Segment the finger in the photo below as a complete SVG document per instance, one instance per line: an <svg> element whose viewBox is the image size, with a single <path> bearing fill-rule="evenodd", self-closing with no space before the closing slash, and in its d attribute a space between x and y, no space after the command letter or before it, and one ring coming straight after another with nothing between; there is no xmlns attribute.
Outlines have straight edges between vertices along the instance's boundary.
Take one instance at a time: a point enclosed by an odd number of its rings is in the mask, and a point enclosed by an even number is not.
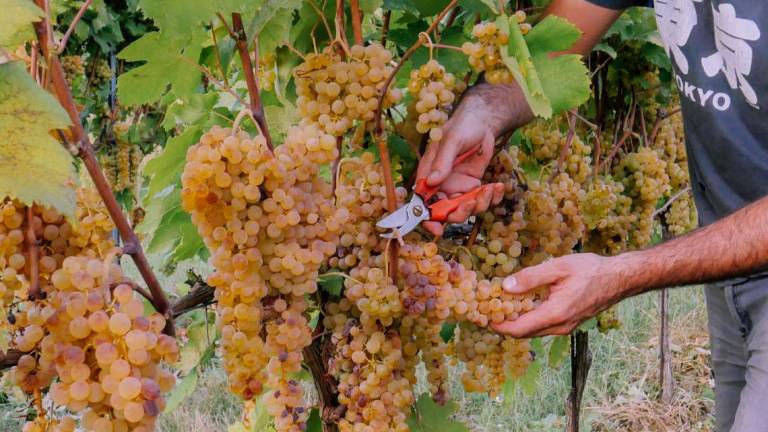
<svg viewBox="0 0 768 432"><path fill-rule="evenodd" d="M505 185L502 183L494 183L493 186L493 191L492 204L494 205L498 205L501 201L503 199L505 191Z"/></svg>
<svg viewBox="0 0 768 432"><path fill-rule="evenodd" d="M465 193L480 186L482 182L477 177L459 173L451 173L441 184L439 188L449 196L459 193Z"/></svg>
<svg viewBox="0 0 768 432"><path fill-rule="evenodd" d="M442 236L442 235L444 231L444 224L439 222L425 221L424 223L423 221L423 226L426 230L434 235L439 236L437 237Z"/></svg>
<svg viewBox="0 0 768 432"><path fill-rule="evenodd" d="M535 266L526 268L515 274L504 279L502 286L507 293L518 294L524 293L530 290L540 286L553 283L561 279L565 275L562 271L558 269L556 260L552 260Z"/></svg>
<svg viewBox="0 0 768 432"><path fill-rule="evenodd" d="M495 331L512 336L516 338L524 338L531 337L549 328L561 325L563 317L556 311L554 307L550 306L545 302L537 308L521 316L513 321L507 321L497 324L492 324L492 327Z"/></svg>
<svg viewBox="0 0 768 432"><path fill-rule="evenodd" d="M458 223L462 223L466 221L472 214L477 203L474 199L460 204L456 210L449 214L446 220L448 222Z"/></svg>
<svg viewBox="0 0 768 432"><path fill-rule="evenodd" d="M427 184L431 186L436 186L443 182L451 172L453 167L453 163L461 146L460 139L454 134L449 132L443 139L438 152L437 150L431 165L431 171L427 179Z"/></svg>
<svg viewBox="0 0 768 432"><path fill-rule="evenodd" d="M431 141L427 146L423 155L420 160L417 168L416 179L420 179L428 177L432 170L432 166L435 156L440 150L440 142Z"/></svg>
<svg viewBox="0 0 768 432"><path fill-rule="evenodd" d="M476 197L477 203L473 211L475 214L487 211L490 205L493 194L493 185L484 185L481 191Z"/></svg>

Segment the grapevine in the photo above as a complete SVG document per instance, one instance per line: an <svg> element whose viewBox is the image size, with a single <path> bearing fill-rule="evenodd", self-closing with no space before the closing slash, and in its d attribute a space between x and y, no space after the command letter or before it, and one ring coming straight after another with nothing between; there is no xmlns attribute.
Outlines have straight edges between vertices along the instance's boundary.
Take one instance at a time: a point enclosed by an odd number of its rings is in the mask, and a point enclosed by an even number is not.
<svg viewBox="0 0 768 432"><path fill-rule="evenodd" d="M438 404L448 406L451 396L450 369L459 367L462 390L500 396L508 382L525 376L536 359L537 343L497 334L491 325L518 319L547 300L550 288L544 285L522 295L503 290L502 278L555 257L586 251L609 255L647 246L662 228L679 235L697 225L677 102L660 93L663 76L658 67L638 63L636 74L618 74L603 98L623 100L616 110L601 109L577 80L563 79L564 94L585 94L554 106L560 89L539 85L555 48L526 47L537 17L502 5L468 15L453 1L429 17L413 15L421 30L408 39L405 28L389 31L391 11L360 10L370 5L338 1L304 6L265 4L258 11L221 4L171 19L148 6L133 11L144 16L121 29L133 40L101 45L103 34L92 34L83 42L78 20L95 27L86 2L66 28L52 16L33 23L38 40L9 50L43 93L55 95L72 126L46 132L80 160L91 179L65 185L77 197L69 214L47 203L2 196L0 207L0 326L10 336L8 380L30 398L30 415L24 431L106 430L147 432L153 430L175 385L181 347L173 332L177 316L215 303L216 332L207 345L213 355L194 366L195 374L212 363L223 366L229 390L244 400L243 426L250 426L251 414L263 407L276 431L300 432L309 429L315 412L327 431L411 431L420 387ZM503 200L453 234L435 239L420 229L394 239L383 238L375 223L408 201L415 179L414 168L425 147L446 139L446 123L473 82L485 85L518 84L541 119L501 137L481 182L505 184ZM139 238L168 259L168 268L194 257L208 258L208 274L189 283L195 289L172 306L149 264ZM145 283L128 279L120 264L122 255L132 256ZM597 317L600 332L620 326L615 308ZM114 194L136 210L138 227L130 225ZM144 130L161 129L156 141L132 138L139 124ZM586 77L588 72L578 59L560 66ZM318 398L302 383L310 371ZM67 39L102 50L84 53ZM573 29L564 21L548 24L564 33ZM347 19L356 38L346 41ZM98 163L90 137L98 137ZM119 231L122 248L113 241L113 230Z"/></svg>

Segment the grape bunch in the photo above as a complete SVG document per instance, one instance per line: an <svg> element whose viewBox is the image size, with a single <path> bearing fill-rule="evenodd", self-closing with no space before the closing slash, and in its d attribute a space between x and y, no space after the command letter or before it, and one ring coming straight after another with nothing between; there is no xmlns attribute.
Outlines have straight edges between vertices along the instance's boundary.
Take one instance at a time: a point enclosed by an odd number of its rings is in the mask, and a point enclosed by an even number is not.
<svg viewBox="0 0 768 432"><path fill-rule="evenodd" d="M316 123L325 132L334 136L341 136L352 128L355 121L368 122L373 120L381 90L385 82L394 69L389 63L392 59L392 53L378 43L366 46L356 45L349 49L349 58L344 60L329 48L322 52L307 55L304 62L294 70L294 74L298 97L296 102L299 114L304 122ZM391 89L385 94L382 107L386 108L400 101L402 94L399 89Z"/></svg>
<svg viewBox="0 0 768 432"><path fill-rule="evenodd" d="M221 328L225 368L229 376L230 390L249 400L270 388L267 402L279 431L296 431L304 429L308 415L301 389L291 376L301 370L302 351L311 341L311 330L305 313L308 307L305 295L315 293L319 267L336 251L340 233L349 216L348 211L333 206L331 185L320 176L319 167L338 157L335 138L324 132L315 123L291 128L284 143L271 152L262 136L251 137L244 132L215 127L202 136L199 142L188 150L183 180L182 202L212 253L211 262L216 270L207 280L216 288L218 323ZM276 316L267 318L267 307Z"/></svg>
<svg viewBox="0 0 768 432"><path fill-rule="evenodd" d="M3 301L14 300L7 308L7 327L11 335L11 347L24 353L8 378L23 391L39 399L45 389L55 407L65 407L74 413L82 414L81 427L86 430L152 431L157 417L164 405L163 393L175 383L174 375L161 367L162 362L174 362L179 354L175 339L162 334L166 319L158 314L144 316L144 302L135 296L131 283L122 276L119 266L113 262L112 223L103 204L94 190L82 188L77 191L78 203L74 224L54 210L35 205L31 208L10 199L0 204L0 261ZM24 426L24 430L72 431L76 425L75 417L55 418L39 404L37 418ZM30 297L31 269L29 259L34 250L37 254L39 295ZM22 232L23 227L32 227L37 240L36 249L30 250ZM121 393L117 387L125 381L129 391Z"/></svg>
<svg viewBox="0 0 768 432"><path fill-rule="evenodd" d="M419 134L429 133L429 140L440 141L443 135L441 127L447 120L456 96L454 92L456 85L456 80L453 74L446 72L444 67L433 59L411 72L407 90L415 99L413 106L409 106L409 112L412 108L418 114L416 128Z"/></svg>
<svg viewBox="0 0 768 432"><path fill-rule="evenodd" d="M66 76L68 82L73 83L79 78L83 77L85 73L85 65L82 56L76 55L69 55L61 57L61 64Z"/></svg>
<svg viewBox="0 0 768 432"><path fill-rule="evenodd" d="M273 91L276 78L276 61L274 53L269 53L260 57L258 61L258 77L260 89L266 91Z"/></svg>
<svg viewBox="0 0 768 432"><path fill-rule="evenodd" d="M501 51L509 42L509 35L492 22L477 23L473 28L472 33L477 42L465 42L462 46L462 52L467 55L470 66L477 72L484 72L486 81L492 84L511 84L515 79L503 61ZM531 25L524 22L526 18L525 12L519 11L514 14L522 33L526 34L531 30Z"/></svg>

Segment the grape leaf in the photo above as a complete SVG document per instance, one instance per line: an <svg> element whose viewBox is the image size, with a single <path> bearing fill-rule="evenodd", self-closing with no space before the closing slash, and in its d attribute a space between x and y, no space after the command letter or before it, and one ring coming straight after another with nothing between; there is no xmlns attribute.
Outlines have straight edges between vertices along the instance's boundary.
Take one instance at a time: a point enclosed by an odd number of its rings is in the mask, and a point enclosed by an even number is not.
<svg viewBox="0 0 768 432"><path fill-rule="evenodd" d="M481 18L487 14L491 14L498 15L497 2L494 0L458 0L457 6L461 7L464 10L473 13L481 14Z"/></svg>
<svg viewBox="0 0 768 432"><path fill-rule="evenodd" d="M373 14L378 8L382 6L384 0L360 0L359 3L359 8L363 14Z"/></svg>
<svg viewBox="0 0 768 432"><path fill-rule="evenodd" d="M158 32L152 32L146 34L129 45L118 54L119 58L132 62L142 61L146 63L123 74L118 78L118 97L123 105L132 106L157 102L166 92L169 85L174 96L184 98L192 96L200 83L201 72L197 67L205 34L196 34L191 37L179 39L166 36Z"/></svg>
<svg viewBox="0 0 768 432"><path fill-rule="evenodd" d="M538 73L543 88L551 104L551 113L557 113L580 105L588 100L591 94L591 84L588 71L578 54L565 54L550 59L545 53L533 58L533 62Z"/></svg>
<svg viewBox="0 0 768 432"><path fill-rule="evenodd" d="M207 351L214 349L215 324L212 320L208 324L204 321L194 323L187 328L187 341L180 349L179 361L174 366L183 374L187 374L199 365L205 356Z"/></svg>
<svg viewBox="0 0 768 432"><path fill-rule="evenodd" d="M201 30L200 23L209 22L217 11L226 16L234 12L246 12L257 8L258 2L243 0L218 0L214 2L207 0L185 0L179 1L157 0L139 0L139 7L147 17L152 18L155 24L160 28L161 32L177 35L188 35Z"/></svg>
<svg viewBox="0 0 768 432"><path fill-rule="evenodd" d="M530 52L532 56L542 53L554 51L562 51L568 49L578 40L582 33L578 28L566 20L562 18L551 15L545 18L534 26L528 34L524 38Z"/></svg>
<svg viewBox="0 0 768 432"><path fill-rule="evenodd" d="M143 171L145 175L149 177L148 189L146 195L147 200L153 200L158 193L170 186L180 186L181 173L183 169L186 159L186 155L188 148L197 142L201 135L199 127L190 127L180 135L171 138L167 141L164 149L159 155L148 161Z"/></svg>
<svg viewBox="0 0 768 432"><path fill-rule="evenodd" d="M450 418L458 409L457 404L453 401L449 401L443 406L439 405L433 401L429 394L425 393L420 396L413 407L411 414L405 421L410 428L411 432L468 432L468 428L463 424Z"/></svg>
<svg viewBox="0 0 768 432"><path fill-rule="evenodd" d="M323 432L323 424L320 416L320 412L318 408L314 408L310 410L310 415L307 421L307 425L306 432Z"/></svg>
<svg viewBox="0 0 768 432"><path fill-rule="evenodd" d="M420 12L414 1L410 0L384 0L383 3L382 8L386 10L399 10L408 12L415 15L419 15Z"/></svg>
<svg viewBox="0 0 768 432"><path fill-rule="evenodd" d="M0 9L3 11L0 15L0 46L5 46L12 47L21 44L35 35L31 23L39 21L44 16L44 12L32 2L27 0L0 0Z"/></svg>
<svg viewBox="0 0 768 432"><path fill-rule="evenodd" d="M329 294L335 296L340 296L343 288L343 278L339 275L334 274L332 275L326 275L322 274L318 276L318 282L321 288L322 289Z"/></svg>
<svg viewBox="0 0 768 432"><path fill-rule="evenodd" d="M264 53L271 53L278 47L283 45L289 41L293 19L293 12L301 6L301 2L295 1L284 1L268 0L258 8L254 19L248 27L248 35L258 35L259 47L259 52Z"/></svg>
<svg viewBox="0 0 768 432"><path fill-rule="evenodd" d="M211 92L213 93L197 94L193 95L185 100L178 99L169 105L166 111L162 124L163 127L167 132L178 126L186 126L194 124L202 129L207 128L217 123L218 118L214 113L213 109L219 99L219 93Z"/></svg>
<svg viewBox="0 0 768 432"><path fill-rule="evenodd" d="M41 89L27 72L23 62L11 62L0 65L0 197L10 196L30 205L33 202L52 207L69 217L74 215L76 203L74 187L76 183L75 171L71 155L51 134L52 129L63 129L70 125L69 117L53 96Z"/></svg>
<svg viewBox="0 0 768 432"><path fill-rule="evenodd" d="M457 325L455 322L444 322L441 327L440 334L442 340L446 343L453 339L455 329Z"/></svg>
<svg viewBox="0 0 768 432"><path fill-rule="evenodd" d="M550 368L559 368L569 355L570 339L570 335L566 335L562 336L554 336L549 348L548 359L548 364Z"/></svg>
<svg viewBox="0 0 768 432"><path fill-rule="evenodd" d="M167 397L167 404L163 412L167 414L172 412L189 396L194 392L197 386L199 378L197 369L193 369L190 373L183 377L171 391Z"/></svg>
<svg viewBox="0 0 768 432"><path fill-rule="evenodd" d="M519 28L516 18L503 15L496 18L496 24L501 31L509 34L509 42L507 48L501 50L502 61L509 69L522 91L534 115L549 118L552 114L551 104L544 91L527 46Z"/></svg>

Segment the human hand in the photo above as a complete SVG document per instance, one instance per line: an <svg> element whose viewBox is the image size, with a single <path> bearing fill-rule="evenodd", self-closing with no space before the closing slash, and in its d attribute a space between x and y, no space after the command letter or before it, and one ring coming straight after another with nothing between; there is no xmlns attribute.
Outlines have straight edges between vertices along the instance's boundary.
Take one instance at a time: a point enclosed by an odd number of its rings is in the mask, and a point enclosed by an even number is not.
<svg viewBox="0 0 768 432"><path fill-rule="evenodd" d="M486 115L487 104L470 99L465 102L443 126L443 138L439 141L430 142L419 164L416 179L425 179L428 186L439 186L438 196L451 197L468 192L480 186L483 175L493 155L495 142L495 127L486 120L493 117ZM485 184L475 200L465 203L449 215L447 222L462 223L471 215L485 211L492 205L498 204L504 196L504 185L500 183ZM442 235L443 224L435 222L424 222L424 228L436 235ZM478 149L454 167L455 159L474 148Z"/></svg>
<svg viewBox="0 0 768 432"><path fill-rule="evenodd" d="M526 268L504 280L503 287L506 292L521 294L543 285L550 285L548 298L533 310L522 315L518 319L497 324L491 324L495 331L518 338L525 338L548 335L563 335L568 334L584 321L596 315L624 298L626 289L621 277L622 271L621 260L585 253L581 253L553 259L532 267Z"/></svg>

